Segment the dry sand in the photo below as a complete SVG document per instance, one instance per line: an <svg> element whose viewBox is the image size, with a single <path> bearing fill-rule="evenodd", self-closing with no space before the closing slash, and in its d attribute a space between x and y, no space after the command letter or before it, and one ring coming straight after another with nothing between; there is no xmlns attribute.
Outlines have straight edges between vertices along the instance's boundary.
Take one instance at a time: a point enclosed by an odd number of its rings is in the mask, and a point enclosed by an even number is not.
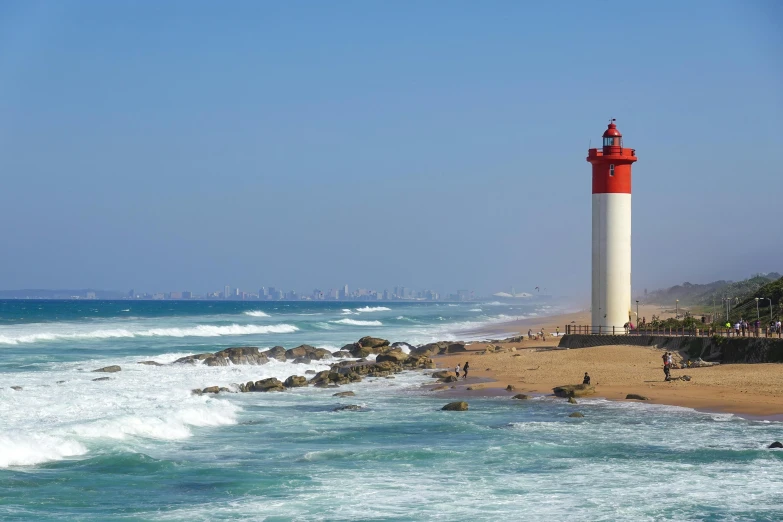
<svg viewBox="0 0 783 522"><path fill-rule="evenodd" d="M504 388L511 383L516 389L513 393L536 393L551 394L554 386L581 383L584 373L588 372L596 389L596 396L614 400L625 400L626 394L638 394L648 397L650 402L688 407L708 411L726 412L770 418L783 415L783 364L733 364L704 368L672 369L672 378L688 374L693 380L665 382L661 356L665 351L654 348L623 345L564 350L552 350L557 346L559 339L549 337L546 341L526 339L518 343L493 343L507 352L479 354L486 347L487 343L475 343L468 345L468 352L436 357L438 368L452 368L469 360L470 370L468 383L460 381L458 388L467 394L483 392L479 390L468 391L464 388L478 381L493 381L482 384L473 384L475 388ZM565 324L588 324L589 312L525 320L507 324L508 332L526 332L531 327L535 333L543 327L548 332L554 332L557 325L563 332ZM640 308L640 315L661 315L656 307Z"/></svg>

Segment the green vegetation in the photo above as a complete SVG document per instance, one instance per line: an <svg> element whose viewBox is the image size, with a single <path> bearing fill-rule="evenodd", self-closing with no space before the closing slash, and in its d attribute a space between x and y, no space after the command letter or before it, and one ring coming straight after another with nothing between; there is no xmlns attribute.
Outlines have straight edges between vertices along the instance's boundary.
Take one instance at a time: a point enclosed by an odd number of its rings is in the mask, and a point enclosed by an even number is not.
<svg viewBox="0 0 783 522"><path fill-rule="evenodd" d="M758 292L772 281L780 280L781 274L773 272L766 274L759 274L745 280L736 282L722 280L706 284L692 284L688 282L665 289L654 291L645 297L644 302L649 304L669 305L673 307L678 299L680 306L689 307L698 307L706 310L714 304L718 307L722 304L722 298L729 297L735 299L740 297L740 302L746 297L773 297L769 295L763 295ZM752 305L755 307L755 300Z"/></svg>
<svg viewBox="0 0 783 522"><path fill-rule="evenodd" d="M772 305L772 315L775 320L778 320L783 312L781 308L783 304L783 276L775 281L769 282L756 290L742 296L737 304L732 307L730 317L732 322L737 321L741 318L750 321L755 321L757 317L757 303L755 299L757 297L761 298L758 302L758 312L762 325L768 325L770 318L770 302L767 298L771 299Z"/></svg>

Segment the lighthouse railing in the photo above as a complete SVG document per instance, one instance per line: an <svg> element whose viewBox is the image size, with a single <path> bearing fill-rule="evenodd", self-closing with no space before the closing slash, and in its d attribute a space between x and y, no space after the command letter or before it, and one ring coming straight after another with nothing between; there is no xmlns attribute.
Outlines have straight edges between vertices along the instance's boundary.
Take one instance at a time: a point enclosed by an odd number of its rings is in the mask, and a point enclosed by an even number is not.
<svg viewBox="0 0 783 522"><path fill-rule="evenodd" d="M625 335L636 336L640 335L661 337L710 337L714 336L731 337L783 338L783 329L775 326L752 326L742 329L709 326L705 328L689 327L662 327L658 325L646 325L636 328L611 326L605 325L588 325L574 324L564 326L565 334L572 335L590 335L613 336Z"/></svg>

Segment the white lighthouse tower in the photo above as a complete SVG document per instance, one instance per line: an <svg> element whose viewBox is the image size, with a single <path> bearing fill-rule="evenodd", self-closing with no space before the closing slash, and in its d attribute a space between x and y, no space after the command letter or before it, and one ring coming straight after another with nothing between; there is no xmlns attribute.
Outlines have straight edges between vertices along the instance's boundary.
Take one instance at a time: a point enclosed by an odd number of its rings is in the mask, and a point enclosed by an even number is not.
<svg viewBox="0 0 783 522"><path fill-rule="evenodd" d="M589 149L587 160L592 166L592 333L625 333L624 325L631 320L631 179L632 164L637 160L634 149L623 148L622 136L612 119L603 135L603 148Z"/></svg>

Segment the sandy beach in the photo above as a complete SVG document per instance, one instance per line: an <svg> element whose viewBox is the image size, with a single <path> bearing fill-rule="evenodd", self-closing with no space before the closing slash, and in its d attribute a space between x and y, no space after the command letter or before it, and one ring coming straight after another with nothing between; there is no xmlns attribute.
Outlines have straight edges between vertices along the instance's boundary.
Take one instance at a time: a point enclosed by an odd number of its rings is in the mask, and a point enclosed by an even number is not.
<svg viewBox="0 0 783 522"><path fill-rule="evenodd" d="M549 337L545 340L525 340L515 343L491 343L500 349L497 353L483 353L489 343L472 343L467 346L468 352L434 358L439 368L450 368L470 362L469 381L459 381L457 390L480 395L481 389L502 388L512 385L517 393L551 394L554 386L581 383L584 373L588 372L596 389L595 397L603 397L612 400L625 400L626 394L638 394L648 397L650 402L694 408L705 411L724 412L769 418L783 415L783 364L729 364L706 368L672 369L672 378L688 374L693 380L664 382L661 356L665 350L635 346L609 346L553 351L560 339ZM558 325L562 333L566 324L589 324L589 312L521 320L505 324L508 333L534 331L555 332ZM650 317L654 314L666 317L657 307L640 307L640 315ZM469 385L475 390L466 390Z"/></svg>

